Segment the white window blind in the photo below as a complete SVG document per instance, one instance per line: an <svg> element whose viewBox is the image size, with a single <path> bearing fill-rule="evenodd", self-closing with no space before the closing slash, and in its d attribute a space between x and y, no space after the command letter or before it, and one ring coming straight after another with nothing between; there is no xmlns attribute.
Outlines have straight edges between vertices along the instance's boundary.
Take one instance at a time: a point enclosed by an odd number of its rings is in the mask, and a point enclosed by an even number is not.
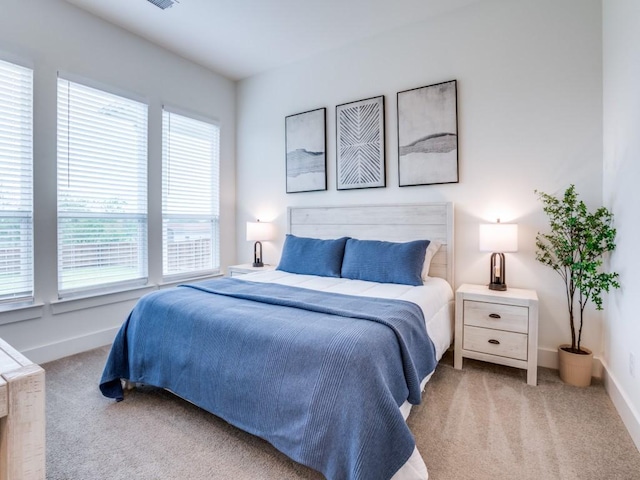
<svg viewBox="0 0 640 480"><path fill-rule="evenodd" d="M31 69L0 61L0 303L30 301L33 297L33 267L32 158L32 121L33 73Z"/></svg>
<svg viewBox="0 0 640 480"><path fill-rule="evenodd" d="M220 135L219 126L163 110L163 272L164 276L204 274L219 270L219 139Z"/></svg>
<svg viewBox="0 0 640 480"><path fill-rule="evenodd" d="M58 78L58 289L60 298L89 290L102 290L125 284L147 282L147 105L60 78Z"/></svg>

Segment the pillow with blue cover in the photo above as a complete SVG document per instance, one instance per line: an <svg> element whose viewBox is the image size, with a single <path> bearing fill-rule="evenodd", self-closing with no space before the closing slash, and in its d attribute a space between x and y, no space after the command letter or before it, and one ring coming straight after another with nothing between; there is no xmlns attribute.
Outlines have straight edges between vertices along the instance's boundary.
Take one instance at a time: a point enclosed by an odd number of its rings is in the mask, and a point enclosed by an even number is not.
<svg viewBox="0 0 640 480"><path fill-rule="evenodd" d="M430 240L420 240L401 243L382 241L347 239L342 265L341 276L346 278L370 281L382 283L392 283L418 286L423 284L422 272L425 261L425 253Z"/></svg>
<svg viewBox="0 0 640 480"><path fill-rule="evenodd" d="M328 240L295 236L287 233L281 257L277 269L291 273L313 275L332 277L340 277L345 247L348 237Z"/></svg>

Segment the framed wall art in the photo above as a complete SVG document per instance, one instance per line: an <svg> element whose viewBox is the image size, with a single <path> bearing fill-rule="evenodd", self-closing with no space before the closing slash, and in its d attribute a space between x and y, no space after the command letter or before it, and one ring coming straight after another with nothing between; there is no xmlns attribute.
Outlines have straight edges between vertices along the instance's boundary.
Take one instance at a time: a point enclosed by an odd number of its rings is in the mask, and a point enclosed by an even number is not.
<svg viewBox="0 0 640 480"><path fill-rule="evenodd" d="M399 92L397 94L398 138L399 185L404 186L454 183L458 182L457 82L455 80Z"/></svg>
<svg viewBox="0 0 640 480"><path fill-rule="evenodd" d="M336 106L336 160L337 190L385 187L385 142L384 119L384 96L370 98Z"/></svg>
<svg viewBox="0 0 640 480"><path fill-rule="evenodd" d="M317 109L285 117L286 181L286 193L317 191L327 189L326 160L326 108Z"/></svg>

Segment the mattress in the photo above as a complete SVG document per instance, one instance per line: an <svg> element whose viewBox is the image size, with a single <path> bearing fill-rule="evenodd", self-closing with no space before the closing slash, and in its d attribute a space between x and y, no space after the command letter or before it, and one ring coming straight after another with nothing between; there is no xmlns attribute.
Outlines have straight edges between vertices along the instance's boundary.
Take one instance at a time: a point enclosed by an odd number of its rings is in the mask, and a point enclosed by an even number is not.
<svg viewBox="0 0 640 480"><path fill-rule="evenodd" d="M444 279L433 277L428 277L423 286L418 287L405 285L372 282L342 278L294 274L278 270L256 272L240 276L234 278L257 282L275 283L328 292L362 296L395 299L409 301L416 304L423 310L428 332L436 348L437 357L439 360L453 342L453 309L454 295L451 287Z"/></svg>
<svg viewBox="0 0 640 480"><path fill-rule="evenodd" d="M239 276L234 278L255 282L274 283L334 293L410 301L418 305L423 312L428 333L434 343L437 359L440 360L453 341L454 321L454 293L448 282L440 278L428 277L422 286L412 286L396 284L386 284L342 278L294 274L277 270L266 270ZM428 478L428 472L424 460L416 448L406 464L394 475L392 480L423 480ZM407 401L399 408L405 420L408 418L412 405ZM420 382L423 390L432 374L430 374Z"/></svg>
<svg viewBox="0 0 640 480"><path fill-rule="evenodd" d="M425 480L429 473L405 422L411 407L406 398L417 404L438 360L450 345L453 337L453 293L447 281L431 277L421 286L385 284L350 279L293 274L280 271L262 271L230 279L213 280L148 294L138 302L116 337L100 383L104 396L123 400L120 378L166 388L250 433L261 436L289 456L334 478L388 478L391 474L395 480ZM279 368L264 369L266 357ZM273 319L269 322L255 322L258 315ZM417 322L424 318L426 331ZM323 360L309 363L308 358ZM263 395L252 394L257 388ZM344 295L363 297L357 300ZM278 413L284 407L286 415Z"/></svg>

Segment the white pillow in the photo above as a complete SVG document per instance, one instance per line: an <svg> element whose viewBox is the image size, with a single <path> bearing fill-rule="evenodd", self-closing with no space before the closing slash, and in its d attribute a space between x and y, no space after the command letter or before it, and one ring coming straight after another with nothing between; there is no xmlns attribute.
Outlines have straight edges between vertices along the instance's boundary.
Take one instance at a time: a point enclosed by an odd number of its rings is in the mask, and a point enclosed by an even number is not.
<svg viewBox="0 0 640 480"><path fill-rule="evenodd" d="M422 280L425 281L428 277L431 262L433 257L440 247L441 243L436 240L431 240L426 250L425 254L425 258L421 275Z"/></svg>

